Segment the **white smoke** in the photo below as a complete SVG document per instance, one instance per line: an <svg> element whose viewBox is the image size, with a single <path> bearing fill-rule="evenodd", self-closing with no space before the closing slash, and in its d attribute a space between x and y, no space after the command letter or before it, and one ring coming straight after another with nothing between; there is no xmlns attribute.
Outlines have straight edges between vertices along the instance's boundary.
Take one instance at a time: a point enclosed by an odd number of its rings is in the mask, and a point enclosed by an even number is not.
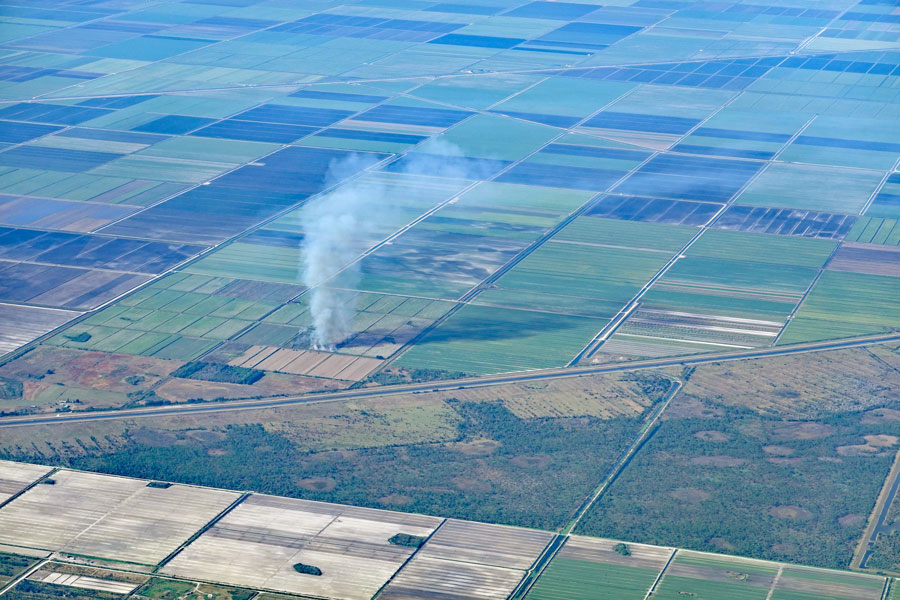
<svg viewBox="0 0 900 600"><path fill-rule="evenodd" d="M312 319L310 342L314 349L331 350L354 334L353 324L356 311L357 288L361 278L359 255L381 238L392 220L392 191L389 186L371 179L356 179L339 187L334 191L308 202L301 213L304 236L302 247L302 281L308 287L309 306ZM422 154L413 154L405 156L399 170L406 174L426 175L465 179L479 178L484 170L477 162L471 164L458 160L463 155L458 147L443 141L433 140L421 147ZM331 164L325 182L337 182L369 165L356 154Z"/></svg>

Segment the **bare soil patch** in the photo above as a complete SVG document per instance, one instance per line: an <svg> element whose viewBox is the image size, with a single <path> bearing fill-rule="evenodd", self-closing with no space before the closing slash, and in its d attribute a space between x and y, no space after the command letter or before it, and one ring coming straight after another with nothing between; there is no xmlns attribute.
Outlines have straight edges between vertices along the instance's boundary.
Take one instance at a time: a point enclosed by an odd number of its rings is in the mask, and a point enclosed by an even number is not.
<svg viewBox="0 0 900 600"><path fill-rule="evenodd" d="M846 527L856 527L864 523L867 518L863 515L853 514L848 514L838 518L838 522L841 526Z"/></svg>
<svg viewBox="0 0 900 600"><path fill-rule="evenodd" d="M798 545L791 543L778 543L771 546L771 549L775 552L782 554L789 555L795 554L799 549Z"/></svg>
<svg viewBox="0 0 900 600"><path fill-rule="evenodd" d="M334 490L337 484L335 480L331 478L326 478L315 477L311 478L300 479L296 484L301 488L310 491L326 492Z"/></svg>
<svg viewBox="0 0 900 600"><path fill-rule="evenodd" d="M451 448L463 454L471 456L486 456L492 454L501 444L494 440L475 440L477 441L455 443L450 445Z"/></svg>
<svg viewBox="0 0 900 600"><path fill-rule="evenodd" d="M834 431L833 427L826 424L814 422L788 422L776 425L773 429L772 434L773 439L786 441L793 440L803 440L820 439L831 435Z"/></svg>
<svg viewBox="0 0 900 600"><path fill-rule="evenodd" d="M794 449L789 447L777 445L767 445L762 448L764 452L768 455L773 456L788 456L792 455L795 451Z"/></svg>
<svg viewBox="0 0 900 600"><path fill-rule="evenodd" d="M206 453L209 456L224 456L229 454L229 451L223 448L209 448Z"/></svg>
<svg viewBox="0 0 900 600"><path fill-rule="evenodd" d="M727 441L732 438L730 435L724 432L716 430L703 430L695 433L693 436L702 441L715 442L722 442Z"/></svg>
<svg viewBox="0 0 900 600"><path fill-rule="evenodd" d="M549 457L536 455L522 455L511 458L510 461L517 466L524 468L535 469L542 469L547 467L551 461Z"/></svg>
<svg viewBox="0 0 900 600"><path fill-rule="evenodd" d="M378 499L379 503L386 506L405 506L411 504L413 499L408 496L400 494L391 494Z"/></svg>
<svg viewBox="0 0 900 600"><path fill-rule="evenodd" d="M710 498L710 494L707 492L697 488L686 487L682 488L678 488L670 492L670 496L677 500L689 503L698 503L706 500Z"/></svg>
<svg viewBox="0 0 900 600"><path fill-rule="evenodd" d="M708 404L696 396L679 394L662 416L663 419L685 418L716 418L721 416L725 413L721 408Z"/></svg>
<svg viewBox="0 0 900 600"><path fill-rule="evenodd" d="M712 456L700 456L692 458L691 461L694 465L721 467L733 467L740 466L748 462L747 459L722 455L714 455Z"/></svg>
<svg viewBox="0 0 900 600"><path fill-rule="evenodd" d="M867 412L862 418L861 423L866 424L873 424L885 421L900 421L900 410L898 410L887 408L879 408Z"/></svg>
<svg viewBox="0 0 900 600"><path fill-rule="evenodd" d="M732 551L736 548L734 545L723 538L717 537L713 537L715 538L710 538L709 543L717 548L728 551Z"/></svg>
<svg viewBox="0 0 900 600"><path fill-rule="evenodd" d="M836 449L837 453L843 456L850 456L873 455L886 448L894 447L900 441L896 436L883 434L865 435L864 437L865 443L863 444L838 446Z"/></svg>
<svg viewBox="0 0 900 600"><path fill-rule="evenodd" d="M807 520L812 517L812 513L795 505L781 505L777 506L770 506L767 512L771 516L785 519L798 520Z"/></svg>
<svg viewBox="0 0 900 600"><path fill-rule="evenodd" d="M204 430L191 430L184 432L186 436L203 444L209 444L223 441L226 437L225 433L216 431Z"/></svg>
<svg viewBox="0 0 900 600"><path fill-rule="evenodd" d="M451 480L453 486L462 491L482 494L490 491L491 487L490 483L480 479L457 477Z"/></svg>
<svg viewBox="0 0 900 600"><path fill-rule="evenodd" d="M157 429L143 428L129 432L130 439L137 444L154 447L163 447L173 445L177 440L176 435L169 431Z"/></svg>
<svg viewBox="0 0 900 600"><path fill-rule="evenodd" d="M875 434L873 435L867 435L863 437L869 445L878 448L895 446L900 441L897 436L882 434Z"/></svg>

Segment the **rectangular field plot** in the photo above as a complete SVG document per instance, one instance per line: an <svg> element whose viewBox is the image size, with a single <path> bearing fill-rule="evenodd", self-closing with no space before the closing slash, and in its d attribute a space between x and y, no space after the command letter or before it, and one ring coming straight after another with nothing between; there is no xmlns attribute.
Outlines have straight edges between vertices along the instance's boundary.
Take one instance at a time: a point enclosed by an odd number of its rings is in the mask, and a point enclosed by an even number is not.
<svg viewBox="0 0 900 600"><path fill-rule="evenodd" d="M58 563L49 563L42 566L27 577L26 581L49 594L56 590L62 596L72 592L101 597L105 594L128 595L149 579L147 575L132 573L127 573L74 565Z"/></svg>
<svg viewBox="0 0 900 600"><path fill-rule="evenodd" d="M178 485L166 487L148 487L147 481L63 470L53 475L53 484L45 483L39 484L0 509L0 543L152 565L159 562L238 497L238 493Z"/></svg>
<svg viewBox="0 0 900 600"><path fill-rule="evenodd" d="M883 577L855 573L809 568L798 566L785 566L771 596L771 600L880 600L886 582Z"/></svg>
<svg viewBox="0 0 900 600"><path fill-rule="evenodd" d="M777 342L781 344L875 333L895 328L900 320L900 310L897 306L896 299L900 290L900 278L888 276L845 271L827 270L817 282Z"/></svg>
<svg viewBox="0 0 900 600"><path fill-rule="evenodd" d="M900 217L900 173L893 173L888 178L873 200L871 204L866 210L865 215L871 217L884 217L895 219Z"/></svg>
<svg viewBox="0 0 900 600"><path fill-rule="evenodd" d="M900 276L900 248L892 247L880 247L868 245L855 245L844 243L827 266L831 270L877 275Z"/></svg>
<svg viewBox="0 0 900 600"><path fill-rule="evenodd" d="M779 570L779 564L760 561L696 553L688 551L680 551L667 569L652 597L656 600L679 600L688 597L698 600L719 600L725 598L736 600L765 600L774 582Z"/></svg>
<svg viewBox="0 0 900 600"><path fill-rule="evenodd" d="M447 520L431 537L408 565L404 567L386 588L382 597L392 600L426 600L438 594L448 600L463 600L468 598L499 600L506 599L546 546L554 536L548 532L453 520Z"/></svg>
<svg viewBox="0 0 900 600"><path fill-rule="evenodd" d="M525 574L520 570L430 558L417 554L394 578L379 597L388 600L430 600L437 598L444 600L506 600Z"/></svg>
<svg viewBox="0 0 900 600"><path fill-rule="evenodd" d="M859 217L845 237L845 242L855 242L867 244L894 246L900 245L900 220L893 218L867 217Z"/></svg>
<svg viewBox="0 0 900 600"><path fill-rule="evenodd" d="M427 537L442 522L438 518L260 495L253 495L225 516L166 565L164 572L182 577L214 580L230 584L322 597L369 600L410 556L414 548L388 543L389 538L399 533ZM323 572L319 577L297 572L293 566L300 563L317 567Z"/></svg>
<svg viewBox="0 0 900 600"><path fill-rule="evenodd" d="M604 353L631 356L657 356L692 353L731 347L745 348L769 345L777 338L787 317L836 247L833 241L711 229L705 231L678 262L643 296L642 303L604 347Z"/></svg>
<svg viewBox="0 0 900 600"><path fill-rule="evenodd" d="M82 313L73 311L8 304L0 303L0 354L13 351L23 345L34 340L73 319Z"/></svg>
<svg viewBox="0 0 900 600"><path fill-rule="evenodd" d="M604 597L613 600L643 600L672 553L673 549L637 544L625 544L626 550L614 550L620 543L615 541L571 535L557 555L543 572L527 596L527 600L593 600L601 589Z"/></svg>
<svg viewBox="0 0 900 600"><path fill-rule="evenodd" d="M609 195L588 212L588 215L622 220L692 226L701 226L710 220L721 208L722 204L684 200L631 196Z"/></svg>
<svg viewBox="0 0 900 600"><path fill-rule="evenodd" d="M882 179L882 172L834 167L826 167L777 163L770 166L736 199L737 203L746 205L850 214L859 214Z"/></svg>
<svg viewBox="0 0 900 600"><path fill-rule="evenodd" d="M381 365L383 361L379 359L310 350L297 350L266 346L252 346L238 356L228 361L228 365L287 373L353 381L360 381Z"/></svg>
<svg viewBox="0 0 900 600"><path fill-rule="evenodd" d="M420 551L421 556L432 558L461 561L524 570L530 567L554 536L549 532L454 520L445 522Z"/></svg>
<svg viewBox="0 0 900 600"><path fill-rule="evenodd" d="M190 360L209 350L219 342L238 336L302 291L299 286L176 273L157 281L50 340L51 345L181 360Z"/></svg>
<svg viewBox="0 0 900 600"><path fill-rule="evenodd" d="M415 346L397 359L397 365L407 368L428 368L475 374L483 374L564 366L609 322L605 319L553 314L528 310L519 310L489 306L466 305L423 337Z"/></svg>
<svg viewBox="0 0 900 600"><path fill-rule="evenodd" d="M588 317L612 318L672 257L669 252L652 252L636 249L610 246L551 240L530 254L508 272L498 279L494 286L479 296L476 302L487 304L539 310Z"/></svg>
<svg viewBox="0 0 900 600"><path fill-rule="evenodd" d="M34 482L46 474L50 472L51 468L46 466L6 461L0 460L0 504L2 504Z"/></svg>
<svg viewBox="0 0 900 600"><path fill-rule="evenodd" d="M841 240L848 235L852 237L857 221L857 216L820 211L746 206L737 205L729 207L712 226L717 229L796 236L815 238Z"/></svg>
<svg viewBox="0 0 900 600"><path fill-rule="evenodd" d="M638 249L674 253L680 250L697 232L696 228L643 222L617 220L586 215L578 217L552 238L557 241L613 246L626 246Z"/></svg>
<svg viewBox="0 0 900 600"><path fill-rule="evenodd" d="M391 356L455 305L449 302L400 296L365 293L357 293L349 298L355 305L356 311L353 321L353 334L337 346L340 353L380 360ZM312 324L308 293L281 307L263 319L264 326L279 326L274 330L292 334L290 341L281 344L273 340L275 344L295 350L309 350L308 329ZM314 353L294 366L301 369L318 355L321 360L327 358L328 354ZM255 329L240 337L240 341L259 342Z"/></svg>

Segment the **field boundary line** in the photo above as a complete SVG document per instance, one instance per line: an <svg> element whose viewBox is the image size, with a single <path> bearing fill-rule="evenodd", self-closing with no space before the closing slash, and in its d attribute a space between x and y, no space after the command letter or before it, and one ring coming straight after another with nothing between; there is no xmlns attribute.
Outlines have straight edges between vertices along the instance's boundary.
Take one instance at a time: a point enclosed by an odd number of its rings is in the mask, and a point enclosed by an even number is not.
<svg viewBox="0 0 900 600"><path fill-rule="evenodd" d="M173 551L154 566L151 572L153 574L158 574L160 570L178 555L181 551L192 543L212 527L234 509L252 495L252 492L244 492L228 506L216 515L187 539Z"/></svg>
<svg viewBox="0 0 900 600"><path fill-rule="evenodd" d="M644 600L648 599L655 593L656 589L661 581L668 568L674 559L680 548L674 548L668 558L668 559L651 585L644 597Z"/></svg>
<svg viewBox="0 0 900 600"><path fill-rule="evenodd" d="M0 508L2 508L24 494L29 490L45 481L60 470L60 467L53 467L52 469L36 480L32 482L25 487L2 502L0 502Z"/></svg>
<svg viewBox="0 0 900 600"><path fill-rule="evenodd" d="M864 205L860 210L858 214L859 217L863 217L878 195L883 189L892 175L894 175L896 171L900 170L900 158L898 158L887 171L869 197Z"/></svg>
<svg viewBox="0 0 900 600"><path fill-rule="evenodd" d="M765 600L770 600L775 592L784 570L784 564L780 564L778 570L768 593Z"/></svg>

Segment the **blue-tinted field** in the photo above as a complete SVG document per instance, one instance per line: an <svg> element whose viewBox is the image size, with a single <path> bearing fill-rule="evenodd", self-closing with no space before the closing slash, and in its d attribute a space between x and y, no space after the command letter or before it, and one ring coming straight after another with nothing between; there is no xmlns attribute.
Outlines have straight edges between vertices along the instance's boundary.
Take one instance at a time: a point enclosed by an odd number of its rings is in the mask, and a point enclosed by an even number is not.
<svg viewBox="0 0 900 600"><path fill-rule="evenodd" d="M273 303L284 323L248 318L249 331L203 315L209 330L159 316L183 310L141 305L140 326L177 330L186 339L208 340L183 355L257 339L285 346L303 324L292 311L306 302L302 285L303 208L309 200L348 192L389 199L390 205L352 241L361 276L349 286L363 298L423 303L442 308L421 321L368 323L372 311L359 305L359 327L400 333L366 348L401 366L477 373L566 365L618 315L629 314L595 356L638 357L774 345L821 337L877 333L898 327L884 300L900 290L899 272L885 249L900 244L900 25L891 4L868 0L708 5L630 0L612 5L540 1L323 4L269 0L122 3L117 2L8 2L0 20L0 301L42 310L91 311L120 297L173 271L293 287L297 296ZM868 305L879 307L878 318L861 318L841 312ZM336 267L325 285L341 286Z"/></svg>

